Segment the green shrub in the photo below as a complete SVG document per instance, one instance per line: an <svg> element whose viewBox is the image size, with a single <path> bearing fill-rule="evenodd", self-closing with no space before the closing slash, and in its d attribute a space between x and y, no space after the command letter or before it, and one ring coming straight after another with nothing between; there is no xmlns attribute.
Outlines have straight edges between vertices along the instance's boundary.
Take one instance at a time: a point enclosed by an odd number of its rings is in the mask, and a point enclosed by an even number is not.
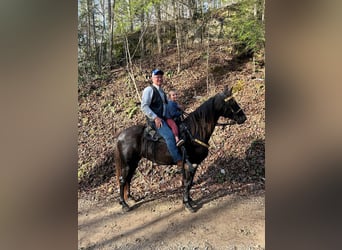
<svg viewBox="0 0 342 250"><path fill-rule="evenodd" d="M243 0L238 6L236 14L231 18L231 22L232 30L231 37L235 45L234 46L235 52L238 54L253 54L259 51L264 48L265 44L265 31L264 22L262 17L264 12L264 0Z"/></svg>

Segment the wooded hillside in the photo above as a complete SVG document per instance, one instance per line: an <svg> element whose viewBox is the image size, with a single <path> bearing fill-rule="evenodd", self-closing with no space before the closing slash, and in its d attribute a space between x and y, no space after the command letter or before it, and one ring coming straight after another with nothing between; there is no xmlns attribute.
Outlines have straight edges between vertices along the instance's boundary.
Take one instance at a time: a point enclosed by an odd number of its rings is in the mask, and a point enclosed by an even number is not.
<svg viewBox="0 0 342 250"><path fill-rule="evenodd" d="M142 91L150 82L149 78L151 70L157 67L163 69L165 73L164 89L167 91L173 88L179 90L179 99L189 114L208 98L223 90L225 85L231 86L236 94L236 99L247 114L247 121L240 126L217 127L210 141L210 154L199 168L195 178L194 192L212 192L224 188L236 192L253 192L264 188L265 174L265 104L264 59L263 47L243 50L226 37L231 27L224 21L223 27L217 20L230 20L231 14L225 7L212 14L205 23L207 32L202 41L183 44L180 56L180 47L170 42L163 42L162 51L152 50L150 55L128 57L134 54L132 49L127 50L121 66L115 63L102 69L101 74L89 71L79 82L79 148L78 175L80 195L92 192L109 199L117 197L115 178L115 165L113 161L113 149L115 141L115 134L122 129L132 125L146 122L140 108L140 98ZM142 159L137 173L132 182L132 192L135 197L142 197L149 193L157 193L161 190L178 190L180 176L175 174L175 166L152 166L150 162ZM170 28L170 37L176 37L176 30L171 28L174 21L165 21L161 27L165 27L164 40L167 33L166 27ZM186 22L184 18L184 25L190 27L194 22L191 18ZM83 64L80 64L80 71L85 69Z"/></svg>
<svg viewBox="0 0 342 250"><path fill-rule="evenodd" d="M129 67L135 59L142 59L146 57L160 54L171 48L177 48L177 70L178 74L183 68L183 61L188 49L196 48L199 44L202 48L210 45L212 41L228 41L233 52L239 54L252 54L263 49L265 40L264 35L264 20L265 4L264 0L224 0L206 1L182 0L178 1L158 0L131 0L127 1L117 0L79 0L78 47L79 83L84 83L96 79L109 79L108 70L123 66Z"/></svg>

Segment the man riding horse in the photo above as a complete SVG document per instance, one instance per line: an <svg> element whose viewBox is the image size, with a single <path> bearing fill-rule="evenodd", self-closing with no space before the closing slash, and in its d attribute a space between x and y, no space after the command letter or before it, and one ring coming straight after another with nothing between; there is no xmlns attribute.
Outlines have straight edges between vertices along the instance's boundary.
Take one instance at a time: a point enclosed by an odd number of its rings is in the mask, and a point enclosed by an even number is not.
<svg viewBox="0 0 342 250"><path fill-rule="evenodd" d="M183 203L186 209L192 212L196 212L196 205L191 198L190 193L197 167L207 156L209 152L209 147L208 142L214 130L218 120L221 116L232 120L233 124L242 124L248 119L232 94L231 88L225 87L224 91L215 95L204 102L194 111L187 115L182 122L181 126L185 134L185 142L181 146L182 154L179 152L175 142L175 138L171 130L164 119L166 108L166 97L164 92L161 87L163 80L163 72L157 69L152 72L152 78L153 84L144 89L143 94L141 108L147 117L149 125L153 128L164 138L166 143L149 139L144 136L145 132L147 126L141 124L132 126L121 131L117 136L115 151L115 164L117 181L120 188L120 192L119 203L121 204L123 211L128 211L132 208L125 201L130 197L130 189L131 181L138 166L139 162L143 157L162 165L166 165L177 164L181 169L183 173L183 184L184 188L183 197ZM186 164L182 165L185 159Z"/></svg>
<svg viewBox="0 0 342 250"><path fill-rule="evenodd" d="M162 88L164 71L158 69L152 70L152 84L144 89L142 96L141 108L142 112L146 115L148 124L159 133L160 136L164 138L168 149L173 159L174 163L176 163L179 168L182 168L183 166L182 156L177 148L175 139L172 131L165 121L165 117L167 105L167 100L166 95ZM186 160L186 164L191 168L192 166L190 162Z"/></svg>

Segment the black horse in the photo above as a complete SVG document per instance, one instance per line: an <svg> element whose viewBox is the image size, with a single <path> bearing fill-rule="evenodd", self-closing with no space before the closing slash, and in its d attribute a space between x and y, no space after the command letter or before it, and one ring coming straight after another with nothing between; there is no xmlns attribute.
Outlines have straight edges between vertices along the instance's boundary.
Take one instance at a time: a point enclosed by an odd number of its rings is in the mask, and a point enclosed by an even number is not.
<svg viewBox="0 0 342 250"><path fill-rule="evenodd" d="M194 213L193 203L190 197L190 191L197 166L208 156L208 142L212 134L220 116L232 119L233 123L241 124L245 122L246 116L232 95L231 89L226 88L222 93L217 94L206 101L184 119L181 125L181 130L185 131L186 137L185 142L182 147L183 156L186 155L186 159L192 163L194 167L190 167L188 164L184 164L183 171L183 183L185 186L183 197L183 202L186 208ZM124 130L118 135L115 153L116 173L118 184L120 187L120 203L124 211L128 211L130 209L126 201L130 195L130 183L140 160L143 157L162 165L170 165L175 164L163 140L155 142L149 141L144 136L145 125L135 125Z"/></svg>

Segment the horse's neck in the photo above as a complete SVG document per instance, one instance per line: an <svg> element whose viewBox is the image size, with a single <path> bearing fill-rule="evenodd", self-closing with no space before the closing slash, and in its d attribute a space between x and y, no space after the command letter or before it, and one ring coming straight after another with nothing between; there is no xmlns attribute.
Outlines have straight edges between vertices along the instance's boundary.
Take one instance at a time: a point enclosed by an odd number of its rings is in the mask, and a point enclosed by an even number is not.
<svg viewBox="0 0 342 250"><path fill-rule="evenodd" d="M206 131L206 135L205 138L202 138L207 142L208 142L210 138L214 131L218 119L215 120L214 118L212 121L208 122L206 122L206 126L205 127Z"/></svg>
<svg viewBox="0 0 342 250"><path fill-rule="evenodd" d="M191 127L191 133L198 139L207 143L208 143L209 140L214 131L216 125L218 120L218 118L212 117L210 117L210 119L203 117L201 119L192 121L193 123Z"/></svg>

